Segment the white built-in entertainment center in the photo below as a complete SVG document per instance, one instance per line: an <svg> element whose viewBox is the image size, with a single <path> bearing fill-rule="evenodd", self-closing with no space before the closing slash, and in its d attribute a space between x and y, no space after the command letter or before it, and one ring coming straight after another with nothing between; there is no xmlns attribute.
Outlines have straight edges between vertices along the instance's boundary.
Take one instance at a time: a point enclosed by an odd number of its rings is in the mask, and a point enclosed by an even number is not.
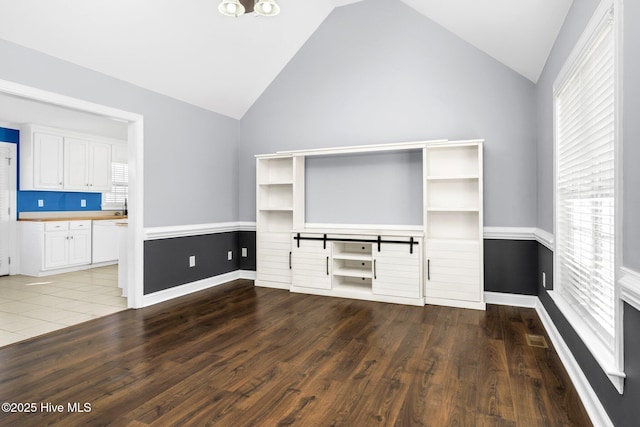
<svg viewBox="0 0 640 427"><path fill-rule="evenodd" d="M448 141L434 141L289 151L257 156L257 273L256 286L286 289L294 292L415 305L433 304L485 310L483 275L483 202L482 140ZM318 224L305 222L305 160L314 156L361 155L384 152L398 152L407 150L422 156L423 223L419 225L388 224L371 226L364 224ZM366 217L368 209L363 209L362 216Z"/></svg>

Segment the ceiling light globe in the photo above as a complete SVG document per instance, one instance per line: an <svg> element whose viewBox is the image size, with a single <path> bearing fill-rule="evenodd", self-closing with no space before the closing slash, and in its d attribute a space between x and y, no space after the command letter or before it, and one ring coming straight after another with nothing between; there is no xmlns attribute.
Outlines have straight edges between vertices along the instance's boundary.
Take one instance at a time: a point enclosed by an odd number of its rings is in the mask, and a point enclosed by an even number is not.
<svg viewBox="0 0 640 427"><path fill-rule="evenodd" d="M245 13L245 9L243 5L237 0L222 0L218 8L220 13L226 16L232 16L236 17Z"/></svg>
<svg viewBox="0 0 640 427"><path fill-rule="evenodd" d="M278 5L275 0L257 0L255 4L254 11L256 14L264 16L274 16L278 15L280 11L280 7Z"/></svg>

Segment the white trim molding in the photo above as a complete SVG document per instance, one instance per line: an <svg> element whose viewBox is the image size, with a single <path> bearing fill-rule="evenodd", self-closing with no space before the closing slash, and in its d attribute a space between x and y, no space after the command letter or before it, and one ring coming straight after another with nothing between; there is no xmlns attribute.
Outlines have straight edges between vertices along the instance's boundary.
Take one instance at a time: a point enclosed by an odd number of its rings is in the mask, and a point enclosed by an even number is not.
<svg viewBox="0 0 640 427"><path fill-rule="evenodd" d="M516 240L535 240L549 249L553 251L553 241L554 239L553 234L539 228L531 227L498 227L486 226L483 230L484 239Z"/></svg>
<svg viewBox="0 0 640 427"><path fill-rule="evenodd" d="M251 273L256 273L254 272L239 270L203 279L178 286L155 292L150 294L144 295L143 300L143 306L146 307L162 302L188 295L195 292L218 286L240 279L250 279Z"/></svg>
<svg viewBox="0 0 640 427"><path fill-rule="evenodd" d="M144 229L145 240L156 240L180 237L187 237L200 235L213 234L238 231L255 231L255 223L247 222L223 222L221 223L195 224L189 225L150 227Z"/></svg>
<svg viewBox="0 0 640 427"><path fill-rule="evenodd" d="M552 251L554 250L554 235L542 229L536 228L534 232L535 238L538 242Z"/></svg>
<svg viewBox="0 0 640 427"><path fill-rule="evenodd" d="M494 304L515 306L535 309L548 335L580 398L594 426L605 427L614 427L614 426L601 402L569 348L539 298L535 296L489 292L485 292L485 299L488 304Z"/></svg>
<svg viewBox="0 0 640 427"><path fill-rule="evenodd" d="M539 299L535 309L559 357L571 379L594 426L610 427L614 426L601 402L572 353L570 349L562 337L541 301Z"/></svg>
<svg viewBox="0 0 640 427"><path fill-rule="evenodd" d="M535 240L535 228L531 227L493 227L485 226L483 230L485 239L517 240Z"/></svg>
<svg viewBox="0 0 640 427"><path fill-rule="evenodd" d="M251 231L255 232L256 230L256 223L255 221L251 222L247 221L242 221L238 222L238 231Z"/></svg>
<svg viewBox="0 0 640 427"><path fill-rule="evenodd" d="M484 291L485 299L485 303L488 304L503 305L519 307L532 308L537 307L539 300L537 296L533 295L512 294L506 293Z"/></svg>
<svg viewBox="0 0 640 427"><path fill-rule="evenodd" d="M620 289L620 295L621 299L631 305L638 310L640 310L640 273L625 267L621 267L621 278L619 279Z"/></svg>

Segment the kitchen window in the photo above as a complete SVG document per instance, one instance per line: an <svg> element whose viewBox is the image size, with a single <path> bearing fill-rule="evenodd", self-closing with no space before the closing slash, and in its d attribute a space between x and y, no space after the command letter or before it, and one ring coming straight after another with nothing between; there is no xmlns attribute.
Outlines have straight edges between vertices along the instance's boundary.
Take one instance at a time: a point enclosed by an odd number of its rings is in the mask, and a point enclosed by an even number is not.
<svg viewBox="0 0 640 427"><path fill-rule="evenodd" d="M102 209L123 209L128 196L128 163L112 162L111 166L112 180L111 191L102 193Z"/></svg>

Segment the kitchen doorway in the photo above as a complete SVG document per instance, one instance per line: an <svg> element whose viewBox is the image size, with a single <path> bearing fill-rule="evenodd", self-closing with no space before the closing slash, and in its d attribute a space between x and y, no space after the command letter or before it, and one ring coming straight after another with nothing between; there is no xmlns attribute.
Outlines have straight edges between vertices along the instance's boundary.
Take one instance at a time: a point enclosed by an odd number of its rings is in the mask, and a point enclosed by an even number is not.
<svg viewBox="0 0 640 427"><path fill-rule="evenodd" d="M127 256L125 273L119 276L119 280L126 279L127 293L127 308L139 308L143 306L143 244L144 240L143 221L143 135L144 123L141 115L46 91L4 80L0 80L0 94L11 96L94 115L125 124L127 128L127 134L129 165L128 229L126 240Z"/></svg>

